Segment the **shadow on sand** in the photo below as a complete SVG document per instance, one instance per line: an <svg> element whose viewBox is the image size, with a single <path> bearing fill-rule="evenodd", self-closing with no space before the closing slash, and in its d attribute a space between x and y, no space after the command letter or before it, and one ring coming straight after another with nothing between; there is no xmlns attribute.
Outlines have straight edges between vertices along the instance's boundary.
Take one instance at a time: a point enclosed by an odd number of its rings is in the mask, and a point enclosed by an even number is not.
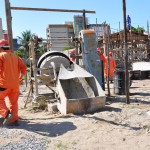
<svg viewBox="0 0 150 150"><path fill-rule="evenodd" d="M47 123L42 123L30 122L26 120L20 120L19 123L21 125L17 126L7 126L7 128L12 129L16 128L17 129L22 129L26 130L30 132L30 131L41 135L43 136L54 137L58 136L63 135L63 134L76 129L76 126L71 122L63 122Z"/></svg>

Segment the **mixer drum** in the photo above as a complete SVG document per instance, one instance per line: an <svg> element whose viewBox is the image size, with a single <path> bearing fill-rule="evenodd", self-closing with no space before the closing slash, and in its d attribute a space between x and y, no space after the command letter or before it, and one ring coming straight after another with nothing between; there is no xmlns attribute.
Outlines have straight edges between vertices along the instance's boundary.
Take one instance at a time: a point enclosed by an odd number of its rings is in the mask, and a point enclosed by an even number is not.
<svg viewBox="0 0 150 150"><path fill-rule="evenodd" d="M51 62L54 62L56 69L56 73L58 73L60 68L60 65L63 64L66 68L70 66L72 63L69 58L69 57L64 54L64 53L56 51L49 51L45 53L44 53L39 59L37 63L37 68L39 68L44 69L40 71L37 73L41 75L45 74L50 76L53 77L53 69L51 67Z"/></svg>

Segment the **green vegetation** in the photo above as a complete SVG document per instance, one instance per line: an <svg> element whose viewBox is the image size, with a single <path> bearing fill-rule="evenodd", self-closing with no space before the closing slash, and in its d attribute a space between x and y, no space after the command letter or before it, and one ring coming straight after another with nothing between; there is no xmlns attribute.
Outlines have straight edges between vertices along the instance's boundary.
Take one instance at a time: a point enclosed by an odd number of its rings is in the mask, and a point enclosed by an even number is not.
<svg viewBox="0 0 150 150"><path fill-rule="evenodd" d="M17 51L15 51L15 55L16 54L21 57L28 58L29 56L29 46L28 46L30 39L32 39L36 36L29 30L25 30L27 31L24 31L20 34L22 35L17 37L20 45L21 45ZM35 54L38 56L40 56L47 51L46 44L42 43L42 39L38 39L38 38L36 35L37 41L35 44Z"/></svg>
<svg viewBox="0 0 150 150"><path fill-rule="evenodd" d="M67 150L68 148L68 146L66 145L61 142L56 145L58 149L63 150Z"/></svg>
<svg viewBox="0 0 150 150"><path fill-rule="evenodd" d="M14 53L20 57L22 57L20 58L24 57L25 53L24 55L24 51L19 50L15 50Z"/></svg>
<svg viewBox="0 0 150 150"><path fill-rule="evenodd" d="M16 53L20 55L23 55L25 57L29 57L29 46L28 45L30 40L33 36L33 35L30 30L25 30L27 31L23 31L21 34L21 36L17 36L19 43L21 46L20 46L18 51ZM21 52L18 52L19 51Z"/></svg>
<svg viewBox="0 0 150 150"><path fill-rule="evenodd" d="M69 44L68 46L63 49L63 51L70 50L68 49L73 49L74 47L74 45Z"/></svg>
<svg viewBox="0 0 150 150"><path fill-rule="evenodd" d="M132 26L131 26L131 31L133 31L137 33L142 33L146 30L142 27L138 27L136 28ZM122 33L124 30L121 30Z"/></svg>
<svg viewBox="0 0 150 150"><path fill-rule="evenodd" d="M132 26L131 27L131 31L133 31L139 33L143 33L145 31L144 28L140 27L136 28Z"/></svg>

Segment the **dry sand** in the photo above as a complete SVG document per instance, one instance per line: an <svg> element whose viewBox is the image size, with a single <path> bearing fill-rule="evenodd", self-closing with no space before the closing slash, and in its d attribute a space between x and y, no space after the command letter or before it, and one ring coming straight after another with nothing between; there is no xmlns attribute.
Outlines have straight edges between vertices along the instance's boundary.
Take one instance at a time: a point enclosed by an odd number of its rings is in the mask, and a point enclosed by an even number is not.
<svg viewBox="0 0 150 150"><path fill-rule="evenodd" d="M14 136L13 141L20 141L26 136L30 137L31 136L47 141L47 149L50 150L150 150L150 80L134 80L132 85L130 89L130 93L131 104L125 104L125 96L118 96L113 94L113 84L111 84L111 97L107 99L105 108L99 112L91 114L77 115L69 114L65 116L58 113L54 114L50 114L50 112L42 111L34 111L30 109L30 104L28 104L26 109L23 108L24 103L23 98L26 92L22 92L23 88L22 87L19 103L19 114L22 119L20 122L20 126L14 129L7 129L7 132L13 132L13 134L19 136ZM8 136L5 141L0 135L0 143L4 144L8 142L12 142L12 138Z"/></svg>

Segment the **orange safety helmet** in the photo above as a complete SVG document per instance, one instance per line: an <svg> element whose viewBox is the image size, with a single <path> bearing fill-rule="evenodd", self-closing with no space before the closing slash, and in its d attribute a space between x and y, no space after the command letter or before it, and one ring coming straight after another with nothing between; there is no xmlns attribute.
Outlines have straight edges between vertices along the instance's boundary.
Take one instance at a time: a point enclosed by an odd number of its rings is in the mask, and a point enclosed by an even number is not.
<svg viewBox="0 0 150 150"><path fill-rule="evenodd" d="M112 52L109 52L109 56L112 56Z"/></svg>
<svg viewBox="0 0 150 150"><path fill-rule="evenodd" d="M69 54L74 53L75 55L76 51L75 49L71 49L73 50L69 50Z"/></svg>
<svg viewBox="0 0 150 150"><path fill-rule="evenodd" d="M0 42L0 46L5 46L9 45L7 40L3 39L1 39Z"/></svg>

